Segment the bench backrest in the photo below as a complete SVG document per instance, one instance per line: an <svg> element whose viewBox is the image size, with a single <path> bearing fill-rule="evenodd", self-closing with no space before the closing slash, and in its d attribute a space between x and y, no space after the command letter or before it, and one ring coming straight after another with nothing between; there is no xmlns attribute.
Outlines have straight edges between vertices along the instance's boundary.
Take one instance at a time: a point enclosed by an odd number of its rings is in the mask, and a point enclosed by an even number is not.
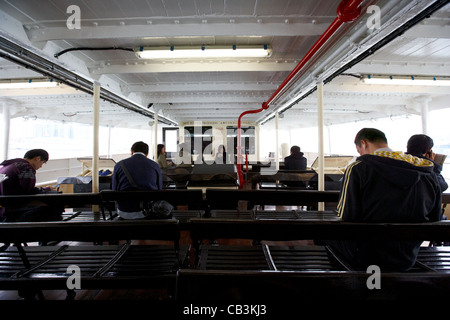
<svg viewBox="0 0 450 320"><path fill-rule="evenodd" d="M322 239L335 240L339 239L352 240L420 240L424 241L427 240L450 241L450 221L444 221L424 223L364 223L337 221L313 221L284 219L282 220L259 220L241 219L193 218L190 220L191 226L191 237L196 240L207 239L252 239L280 241L311 239Z"/></svg>
<svg viewBox="0 0 450 320"><path fill-rule="evenodd" d="M178 220L124 220L120 221L82 222L38 222L0 223L0 242L6 243L48 241L82 241L91 242L115 240L172 240L178 242L180 235L179 236Z"/></svg>
<svg viewBox="0 0 450 320"><path fill-rule="evenodd" d="M201 209L203 196L201 190L190 190L182 189L176 190L149 190L127 191L123 191L103 190L100 192L102 201L106 202L111 201L148 201L165 200L175 206L178 205L188 205L190 209Z"/></svg>
<svg viewBox="0 0 450 320"><path fill-rule="evenodd" d="M238 201L248 201L254 204L267 205L296 205L300 206L307 205L317 205L318 202L337 202L339 197L339 191L326 191L304 190L238 190L226 189L222 190L218 189L206 189L206 198L211 209L227 207L232 203L237 205Z"/></svg>
<svg viewBox="0 0 450 320"><path fill-rule="evenodd" d="M85 205L95 205L101 203L101 197L100 193L52 193L48 194L20 195L0 196L0 206L22 206L28 203L44 203L48 205L58 205L68 207L79 207Z"/></svg>

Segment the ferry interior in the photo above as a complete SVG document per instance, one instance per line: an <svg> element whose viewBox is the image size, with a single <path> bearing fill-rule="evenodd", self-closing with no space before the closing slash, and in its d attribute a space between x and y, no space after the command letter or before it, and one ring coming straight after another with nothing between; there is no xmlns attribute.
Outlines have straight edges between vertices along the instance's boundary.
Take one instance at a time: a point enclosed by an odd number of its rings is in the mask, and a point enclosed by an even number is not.
<svg viewBox="0 0 450 320"><path fill-rule="evenodd" d="M290 146L312 140L313 146L302 147L311 166L319 154L331 155L323 145L323 134L329 126L378 119L415 115L422 117L417 132L426 132L430 126L428 116L431 111L448 108L449 46L449 5L444 1L360 1L357 17L349 4L347 11L339 9L340 0L300 1L169 1L80 1L73 7L62 1L0 1L1 24L0 73L3 126L3 156L7 155L11 119L21 118L50 120L65 124L78 123L94 126L94 85L100 86L98 125L102 127L142 129L155 155L157 143L166 143L169 158L177 156L176 144L191 143L192 161L204 162L213 159L218 146L223 144L230 155L229 161L253 164L271 161L271 169L282 169L283 157L288 155ZM178 51L189 49L198 53L211 51L221 47L232 53L244 49L262 48L263 56L240 57L171 56ZM40 182L54 181L58 172L40 172ZM309 139L295 138L299 129L314 128ZM148 59L141 57L141 52L162 50L162 56ZM73 160L74 169L66 168L71 173L81 171L82 163ZM237 131L241 134L241 157L237 157ZM351 155L346 151L333 150L332 154ZM128 144L121 147L124 155L128 154ZM194 149L195 136L201 140ZM354 135L341 138L352 141ZM77 156L92 157L92 153Z"/></svg>
<svg viewBox="0 0 450 320"><path fill-rule="evenodd" d="M37 174L37 186L54 186L61 193L95 192L111 188L111 174L116 162L130 156L131 143L141 140L150 145L149 158L157 160L157 144L165 144L170 167L164 170L164 189L245 189L338 191L345 169L358 155L352 142L359 127L388 122L383 129L389 139L403 139L398 148L406 148L406 138L415 133L429 134L436 140L436 153L448 155L450 148L449 128L435 122L433 113L450 111L450 5L448 0L133 0L58 1L0 0L0 76L1 160L18 157L31 147L47 149L51 159ZM81 140L60 140L52 130L39 131L31 128L36 121L53 124L62 130L80 124L86 133ZM284 171L284 160L293 144L300 146L308 163L306 171ZM225 146L227 154L226 165L215 164L215 155L220 145ZM450 182L449 162L444 158L444 176ZM32 132L33 137L19 138L18 133ZM411 124L397 128L397 119Z"/></svg>

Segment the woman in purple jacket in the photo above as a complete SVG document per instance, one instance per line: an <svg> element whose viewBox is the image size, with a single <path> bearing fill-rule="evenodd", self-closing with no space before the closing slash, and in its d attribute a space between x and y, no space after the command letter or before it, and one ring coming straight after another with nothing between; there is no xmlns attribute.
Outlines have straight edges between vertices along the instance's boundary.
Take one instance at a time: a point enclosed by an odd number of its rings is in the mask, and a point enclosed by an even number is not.
<svg viewBox="0 0 450 320"><path fill-rule="evenodd" d="M2 181L0 184L0 195L26 195L39 193L43 190L35 187L36 181L36 171L42 167L48 160L49 156L48 152L42 149L33 149L26 152L23 159L21 158L6 160L1 163L0 176ZM45 205L35 205L25 204L20 206L16 206L0 207L0 220L7 222L24 221L47 221L60 220L64 208L60 207L53 207Z"/></svg>

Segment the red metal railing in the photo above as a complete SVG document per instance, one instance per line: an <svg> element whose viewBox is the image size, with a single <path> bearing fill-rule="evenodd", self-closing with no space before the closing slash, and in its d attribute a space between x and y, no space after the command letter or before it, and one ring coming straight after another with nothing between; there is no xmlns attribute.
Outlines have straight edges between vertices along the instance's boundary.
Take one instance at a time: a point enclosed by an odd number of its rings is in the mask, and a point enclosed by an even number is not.
<svg viewBox="0 0 450 320"><path fill-rule="evenodd" d="M282 94L288 89L288 85L294 77L314 55L336 32L344 23L355 21L361 14L361 8L363 0L343 0L339 5L337 9L337 16L331 24L302 59L290 73L287 77L266 102L263 103L260 109L244 111L238 118L237 156L237 165L240 188L242 188L245 182L243 178L241 163L242 163L241 129L241 120L244 115L261 112L269 108L270 103L272 103L275 98Z"/></svg>

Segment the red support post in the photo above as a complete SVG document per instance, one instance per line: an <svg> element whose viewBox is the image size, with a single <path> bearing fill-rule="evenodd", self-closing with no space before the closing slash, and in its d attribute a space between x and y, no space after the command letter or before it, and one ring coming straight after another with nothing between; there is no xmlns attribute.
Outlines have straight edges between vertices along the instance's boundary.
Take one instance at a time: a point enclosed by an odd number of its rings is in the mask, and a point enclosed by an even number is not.
<svg viewBox="0 0 450 320"><path fill-rule="evenodd" d="M334 35L341 25L348 22L353 22L360 16L363 0L343 0L339 5L337 9L337 15L335 19L307 53L290 73L287 77L266 102L263 103L261 109L244 111L238 118L237 161L237 165L240 188L242 188L245 182L243 178L241 163L242 163L241 142L241 120L244 115L252 113L258 113L267 109L272 101L288 89L288 85L294 77L324 44Z"/></svg>

